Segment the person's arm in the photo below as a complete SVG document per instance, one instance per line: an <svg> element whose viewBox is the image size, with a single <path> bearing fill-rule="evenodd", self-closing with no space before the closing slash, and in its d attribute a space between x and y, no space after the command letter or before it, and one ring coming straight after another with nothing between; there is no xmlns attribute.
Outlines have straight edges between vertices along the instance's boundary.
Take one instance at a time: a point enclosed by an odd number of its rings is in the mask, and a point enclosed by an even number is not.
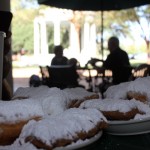
<svg viewBox="0 0 150 150"><path fill-rule="evenodd" d="M113 61L113 59L111 55L108 55L106 59L103 63L103 68L108 69L112 69Z"/></svg>

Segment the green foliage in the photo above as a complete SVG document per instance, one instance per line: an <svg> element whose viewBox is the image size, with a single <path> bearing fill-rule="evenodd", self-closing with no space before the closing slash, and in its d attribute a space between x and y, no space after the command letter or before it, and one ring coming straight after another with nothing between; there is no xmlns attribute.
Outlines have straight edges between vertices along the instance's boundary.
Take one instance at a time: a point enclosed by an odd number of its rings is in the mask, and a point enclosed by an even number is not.
<svg viewBox="0 0 150 150"><path fill-rule="evenodd" d="M12 2L12 10L13 14L12 27L12 49L14 52L18 52L19 51L23 48L23 49L27 50L28 54L29 54L33 53L33 33L34 29L33 25L33 21L36 15L38 15L38 9L22 9L21 5L21 1L20 0L16 0Z"/></svg>
<svg viewBox="0 0 150 150"><path fill-rule="evenodd" d="M53 52L54 44L54 25L52 23L48 23L50 24L47 24L47 35L48 39L47 37L48 41L48 45L49 53L55 53ZM64 48L70 47L69 46L69 28L63 24L61 24L60 31L61 32L60 35L60 40L61 40L60 44L62 44Z"/></svg>
<svg viewBox="0 0 150 150"><path fill-rule="evenodd" d="M47 8L47 7L42 5L37 9L38 8L33 8L27 7L26 3L24 3L24 0L13 0L11 5L12 5L13 18L12 23L12 48L13 52L19 52L22 48L26 50L27 50L27 54L33 54L34 46L34 24L33 22L35 17L39 15L40 10L43 9ZM49 53L53 53L54 41L54 28L52 24L48 24L47 27L48 45L49 49ZM67 28L64 28L64 26L62 26L61 33L61 43L65 48L69 46L69 32ZM34 5L35 0L26 0L32 4L30 5Z"/></svg>
<svg viewBox="0 0 150 150"><path fill-rule="evenodd" d="M60 30L61 33L60 34L61 38L60 36L61 40L61 46L62 44L64 48L68 48L69 46L69 26L61 25L61 32Z"/></svg>
<svg viewBox="0 0 150 150"><path fill-rule="evenodd" d="M48 41L48 45L49 53L55 53L53 52L54 42L54 32L53 29L55 27L51 24L47 24L47 33Z"/></svg>
<svg viewBox="0 0 150 150"><path fill-rule="evenodd" d="M27 49L28 50L33 50L33 43L32 45L33 41L33 22L29 20L28 21L24 18L20 16L21 17L14 17L12 25L12 30L13 34L12 39L12 47L14 51L18 51L23 48Z"/></svg>
<svg viewBox="0 0 150 150"><path fill-rule="evenodd" d="M12 47L13 51L19 51L23 48L28 51L28 55L33 53L34 45L33 33L34 29L33 22L34 18L39 15L40 10L48 7L44 5L40 5L39 8L35 7L36 0L12 0L11 3L13 15L12 26ZM132 9L117 11L104 11L103 13L104 25L104 49L106 46L106 40L112 35L116 35L119 37L123 36L121 37L133 38L131 33L132 33L130 28L131 24L135 23L135 22L141 25L140 19L144 17L148 24L149 22L150 24L150 5L147 6L133 9ZM101 33L102 26L101 25L101 11L92 12L74 11L73 12L74 17L70 21L74 23L80 34L81 28L83 25L85 20L91 23L94 21L96 25L97 34ZM48 44L49 48L49 53L53 53L54 41L54 29L52 24L48 24L47 27ZM69 46L69 28L66 28L66 24L64 27L62 24L61 29L61 43L64 47L65 48ZM139 49L143 51L146 49L143 45L138 47L132 46L131 46L126 49L130 49L130 53L133 53ZM149 36L144 35L145 33L148 34L149 32L142 30L145 28L141 27L142 32L141 33L141 34L144 40L145 39L150 42ZM97 48L99 51L100 47L100 43L98 43ZM29 3L31 7L29 7Z"/></svg>

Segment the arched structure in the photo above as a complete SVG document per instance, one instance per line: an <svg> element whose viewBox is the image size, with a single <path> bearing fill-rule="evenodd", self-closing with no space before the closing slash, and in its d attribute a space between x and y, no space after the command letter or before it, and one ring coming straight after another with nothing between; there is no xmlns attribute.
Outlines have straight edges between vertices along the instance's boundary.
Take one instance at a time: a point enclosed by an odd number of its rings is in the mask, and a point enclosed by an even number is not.
<svg viewBox="0 0 150 150"><path fill-rule="evenodd" d="M40 16L36 17L34 21L34 55L45 55L49 54L48 49L48 40L50 39L47 39L47 24L51 23L54 26L50 26L53 28L54 34L54 38L53 36L54 45L58 45L61 43L60 34L61 26L62 22L65 22L69 31L69 44L67 53L67 57L74 57L78 59L80 62L80 60L84 61L84 59L86 59L85 61L89 60L91 57L95 57L96 55L96 27L94 23L92 24L88 23L90 22L85 22L84 26L82 27L81 34L81 47L77 46L79 45L78 40L78 35L74 25L70 20L72 19L73 15L73 14L72 10L66 10L53 8L49 8L42 11Z"/></svg>

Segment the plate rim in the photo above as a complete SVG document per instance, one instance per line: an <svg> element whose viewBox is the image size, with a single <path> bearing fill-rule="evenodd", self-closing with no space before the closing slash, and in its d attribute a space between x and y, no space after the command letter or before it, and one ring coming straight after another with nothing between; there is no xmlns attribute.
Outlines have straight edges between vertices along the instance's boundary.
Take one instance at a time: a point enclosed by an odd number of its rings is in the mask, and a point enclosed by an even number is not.
<svg viewBox="0 0 150 150"><path fill-rule="evenodd" d="M113 135L125 136L132 135L136 135L143 134L150 133L150 130L147 130L147 131L133 132L128 133L130 132L125 133L127 132L122 133L114 132L106 131L108 134Z"/></svg>
<svg viewBox="0 0 150 150"><path fill-rule="evenodd" d="M150 127L149 129L150 121L150 117L145 117L147 118L143 118L134 120L134 119L127 121L112 121L110 122L109 120L108 126L109 127L105 129L105 132L112 135L120 135L124 136L129 135L136 135L150 133Z"/></svg>
<svg viewBox="0 0 150 150"><path fill-rule="evenodd" d="M140 123L150 121L150 117L145 117L147 118L135 119L127 120L123 120L119 121L121 120L117 121L116 120L114 121L108 121L108 124L113 125L123 124L121 125L125 124L129 124Z"/></svg>
<svg viewBox="0 0 150 150"><path fill-rule="evenodd" d="M56 150L73 150L87 146L93 143L99 139L102 135L103 134L103 130L99 131L96 135L91 138L86 140L79 144L73 143L69 145L68 145L65 147L57 147L53 149Z"/></svg>

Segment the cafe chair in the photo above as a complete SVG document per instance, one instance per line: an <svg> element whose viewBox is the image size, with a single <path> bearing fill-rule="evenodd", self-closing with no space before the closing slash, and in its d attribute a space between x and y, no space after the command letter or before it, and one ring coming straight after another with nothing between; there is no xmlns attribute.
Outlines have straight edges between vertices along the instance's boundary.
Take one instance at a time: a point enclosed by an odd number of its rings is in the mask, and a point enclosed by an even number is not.
<svg viewBox="0 0 150 150"><path fill-rule="evenodd" d="M145 63L143 64L141 64L135 68L133 70L132 74L130 78L130 81L134 80L139 77L145 77L150 75L150 65Z"/></svg>
<svg viewBox="0 0 150 150"><path fill-rule="evenodd" d="M94 68L100 66L102 66L104 61L100 59L95 58L91 58L86 64L85 66L88 67L88 66Z"/></svg>
<svg viewBox="0 0 150 150"><path fill-rule="evenodd" d="M76 68L74 66L66 65L64 66L47 66L47 67L49 74L49 81L48 86L51 87L57 87L61 89L67 88L71 88L79 86L78 85L78 80L77 82L78 76L78 75L76 71Z"/></svg>

